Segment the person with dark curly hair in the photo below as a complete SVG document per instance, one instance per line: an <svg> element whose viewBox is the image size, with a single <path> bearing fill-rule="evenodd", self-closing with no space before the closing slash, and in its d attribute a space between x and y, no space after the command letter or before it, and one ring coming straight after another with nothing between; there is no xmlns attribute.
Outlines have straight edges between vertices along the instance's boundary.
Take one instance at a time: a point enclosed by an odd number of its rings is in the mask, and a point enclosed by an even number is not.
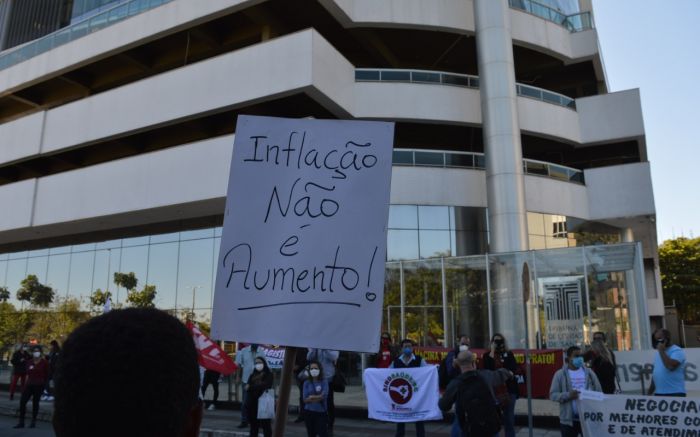
<svg viewBox="0 0 700 437"><path fill-rule="evenodd" d="M92 319L74 330L65 341L56 369L53 426L57 437L194 437L198 436L202 418L202 403L199 397L199 373L195 346L190 333L179 320L160 310L131 308L113 311Z"/></svg>

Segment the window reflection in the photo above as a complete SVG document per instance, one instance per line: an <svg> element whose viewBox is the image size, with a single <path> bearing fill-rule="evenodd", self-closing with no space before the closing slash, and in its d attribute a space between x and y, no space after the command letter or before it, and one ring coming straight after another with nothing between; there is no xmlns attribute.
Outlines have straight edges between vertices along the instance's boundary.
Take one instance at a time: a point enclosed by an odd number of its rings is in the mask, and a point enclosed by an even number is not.
<svg viewBox="0 0 700 437"><path fill-rule="evenodd" d="M425 258L444 257L451 256L450 237L450 231L422 230L419 233L419 239L420 245L419 250L420 258Z"/></svg>
<svg viewBox="0 0 700 437"><path fill-rule="evenodd" d="M449 208L445 206L418 206L418 213L419 227L422 229L442 229L446 230L450 229Z"/></svg>
<svg viewBox="0 0 700 437"><path fill-rule="evenodd" d="M401 230L389 229L387 241L387 258L389 261L407 259L419 259L418 236L418 230Z"/></svg>
<svg viewBox="0 0 700 437"><path fill-rule="evenodd" d="M390 205L388 227L398 229L418 229L418 223L417 206L413 205Z"/></svg>

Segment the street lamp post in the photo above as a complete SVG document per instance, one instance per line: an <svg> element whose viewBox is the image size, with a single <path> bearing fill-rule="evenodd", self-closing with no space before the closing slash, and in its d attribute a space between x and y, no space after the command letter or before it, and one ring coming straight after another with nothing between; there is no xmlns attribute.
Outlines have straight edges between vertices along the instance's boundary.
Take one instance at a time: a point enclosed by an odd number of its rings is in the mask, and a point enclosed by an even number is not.
<svg viewBox="0 0 700 437"><path fill-rule="evenodd" d="M204 287L201 285L196 285L194 286L186 286L186 288L191 288L192 290L192 304L190 318L193 322L194 320L195 298L196 290L200 289Z"/></svg>

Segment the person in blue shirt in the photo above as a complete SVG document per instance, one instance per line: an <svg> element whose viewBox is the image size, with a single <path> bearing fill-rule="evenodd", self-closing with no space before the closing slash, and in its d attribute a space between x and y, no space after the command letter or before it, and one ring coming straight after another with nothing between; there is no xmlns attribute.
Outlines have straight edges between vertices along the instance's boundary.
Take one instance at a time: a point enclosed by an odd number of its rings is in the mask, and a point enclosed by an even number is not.
<svg viewBox="0 0 700 437"><path fill-rule="evenodd" d="M307 365L308 379L304 381L302 398L304 403L304 412L303 416L305 423L308 437L324 437L328 436L328 409L327 401L329 393L329 385L323 374L322 367L318 361L313 360Z"/></svg>
<svg viewBox="0 0 700 437"><path fill-rule="evenodd" d="M426 361L420 356L414 355L413 350L414 344L412 340L408 339L401 340L401 355L394 360L390 366L390 368L424 367L428 365ZM416 421L415 424L417 437L424 437L425 435L424 421ZM398 422L395 437L403 437L405 434L405 423Z"/></svg>
<svg viewBox="0 0 700 437"><path fill-rule="evenodd" d="M335 417L335 412L334 395L331 384L336 371L336 365L340 352L336 350L312 348L308 350L307 356L307 360L311 361L314 360L320 363L323 372L324 378L331 388L329 391L327 400L328 430L328 435L333 435L333 429Z"/></svg>
<svg viewBox="0 0 700 437"><path fill-rule="evenodd" d="M649 395L686 397L685 378L685 368L686 358L684 350L676 345L671 343L671 336L669 331L665 329L657 329L653 335L653 345L656 349L652 381L649 391Z"/></svg>

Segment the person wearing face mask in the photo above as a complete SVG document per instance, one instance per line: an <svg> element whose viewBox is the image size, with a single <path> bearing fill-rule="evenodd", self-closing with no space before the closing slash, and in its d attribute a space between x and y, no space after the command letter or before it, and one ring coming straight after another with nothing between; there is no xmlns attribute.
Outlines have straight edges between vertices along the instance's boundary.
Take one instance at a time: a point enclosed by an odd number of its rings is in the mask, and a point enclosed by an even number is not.
<svg viewBox="0 0 700 437"><path fill-rule="evenodd" d="M578 404L579 392L583 390L602 392L602 388L599 381L594 372L584 366L584 360L581 353L581 348L577 346L570 346L566 352L566 362L563 368L558 370L553 377L550 390L550 400L558 402L560 407L560 428L562 437L574 437L582 435Z"/></svg>
<svg viewBox="0 0 700 437"><path fill-rule="evenodd" d="M336 370L336 364L340 354L340 351L336 350L311 348L308 351L306 358L310 361L314 360L319 362L322 366L324 378L329 384L330 389L328 395L327 401L328 423L328 435L333 436L333 431L335 416L334 396L332 383Z"/></svg>
<svg viewBox="0 0 700 437"><path fill-rule="evenodd" d="M328 434L328 413L327 402L329 391L329 386L328 382L323 376L322 367L318 361L312 360L307 367L308 378L304 381L303 388L304 416L308 437L326 437Z"/></svg>
<svg viewBox="0 0 700 437"><path fill-rule="evenodd" d="M452 349L441 362L438 370L439 382L440 388L444 390L452 379L456 378L460 375L459 366L456 366L454 361L458 354L463 351L468 351L470 346L470 338L463 334L459 334L459 339L453 350Z"/></svg>
<svg viewBox="0 0 700 437"><path fill-rule="evenodd" d="M272 434L271 423L271 419L257 419L258 405L258 401L261 395L273 386L273 376L264 358L260 357L256 357L254 363L254 369L246 383L247 399L247 416L250 423L250 437L257 437L259 429L262 429L264 437L270 437Z"/></svg>
<svg viewBox="0 0 700 437"><path fill-rule="evenodd" d="M26 346L18 346L17 350L13 354L11 358L11 362L13 369L10 387L9 397L11 401L14 399L14 394L19 381L19 391L22 392L25 386L26 378L26 371L27 363L31 358Z"/></svg>
<svg viewBox="0 0 700 437"><path fill-rule="evenodd" d="M248 409L246 405L247 401L247 390L246 383L253 371L255 359L258 357L264 357L264 353L259 349L257 344L251 344L238 351L235 358L235 362L238 367L236 380L236 384L243 383L242 391L241 414L241 422L238 426L238 428L244 428L248 427L248 420L247 413Z"/></svg>
<svg viewBox="0 0 700 437"><path fill-rule="evenodd" d="M389 368L424 367L428 365L426 361L422 357L418 356L413 353L413 341L409 339L405 339L401 341L401 355L394 360ZM415 424L417 437L424 437L425 435L424 421L416 421ZM405 434L405 423L397 423L397 427L395 437L403 437Z"/></svg>
<svg viewBox="0 0 700 437"><path fill-rule="evenodd" d="M20 401L20 408L19 423L13 428L24 428L25 424L26 405L30 398L32 398L32 419L30 424L30 428L34 428L36 424L36 420L38 413L40 400L44 387L48 381L49 371L49 365L42 355L41 349L37 347L32 351L32 359L27 362L27 382L22 393Z"/></svg>
<svg viewBox="0 0 700 437"><path fill-rule="evenodd" d="M649 395L682 397L686 397L685 376L685 368L686 358L684 350L676 345L671 343L670 332L665 329L657 329L653 335L653 345L656 351L651 385L649 391Z"/></svg>
<svg viewBox="0 0 700 437"><path fill-rule="evenodd" d="M516 401L518 397L518 385L515 378L512 378L495 388L496 397L503 413L502 419L506 437L515 437L515 429L514 425L515 419L514 410ZM490 350L483 354L484 365L484 369L493 370L504 368L515 374L518 369L513 353L508 349L503 335L498 333L493 335Z"/></svg>

